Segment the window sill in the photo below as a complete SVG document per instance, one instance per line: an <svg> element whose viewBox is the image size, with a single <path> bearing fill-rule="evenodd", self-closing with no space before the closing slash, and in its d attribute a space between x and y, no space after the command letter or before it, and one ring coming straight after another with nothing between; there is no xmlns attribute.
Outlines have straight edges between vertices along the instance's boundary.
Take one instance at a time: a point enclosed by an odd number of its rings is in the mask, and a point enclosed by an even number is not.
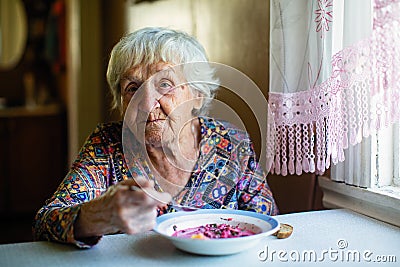
<svg viewBox="0 0 400 267"><path fill-rule="evenodd" d="M390 195L374 189L364 189L332 181L326 177L320 176L318 181L320 186L323 191L323 204L325 208L346 208L354 211L374 218L400 227L400 199L398 196Z"/></svg>

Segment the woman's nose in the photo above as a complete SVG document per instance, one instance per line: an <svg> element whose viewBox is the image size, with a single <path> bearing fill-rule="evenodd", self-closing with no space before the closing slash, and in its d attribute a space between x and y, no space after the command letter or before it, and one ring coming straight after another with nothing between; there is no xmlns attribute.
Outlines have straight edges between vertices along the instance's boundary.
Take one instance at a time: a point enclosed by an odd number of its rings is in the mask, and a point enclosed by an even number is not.
<svg viewBox="0 0 400 267"><path fill-rule="evenodd" d="M162 95L155 90L152 86L148 86L144 85L141 91L139 102L139 109L145 112L150 112L155 108L160 106L160 105L159 101Z"/></svg>

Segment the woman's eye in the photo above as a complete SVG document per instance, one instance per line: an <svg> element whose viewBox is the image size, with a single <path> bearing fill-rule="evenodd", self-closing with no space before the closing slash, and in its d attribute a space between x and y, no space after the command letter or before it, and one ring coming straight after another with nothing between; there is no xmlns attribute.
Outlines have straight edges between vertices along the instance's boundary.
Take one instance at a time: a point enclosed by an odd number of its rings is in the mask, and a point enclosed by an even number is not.
<svg viewBox="0 0 400 267"><path fill-rule="evenodd" d="M161 81L159 85L161 89L169 89L173 86L172 85L171 83L166 81Z"/></svg>
<svg viewBox="0 0 400 267"><path fill-rule="evenodd" d="M159 92L163 94L163 95L172 94L173 94L175 88L172 82L167 80L164 80L159 82L158 87Z"/></svg>
<svg viewBox="0 0 400 267"><path fill-rule="evenodd" d="M125 88L125 92L129 93L133 93L137 91L138 90L138 86L135 84L130 84Z"/></svg>

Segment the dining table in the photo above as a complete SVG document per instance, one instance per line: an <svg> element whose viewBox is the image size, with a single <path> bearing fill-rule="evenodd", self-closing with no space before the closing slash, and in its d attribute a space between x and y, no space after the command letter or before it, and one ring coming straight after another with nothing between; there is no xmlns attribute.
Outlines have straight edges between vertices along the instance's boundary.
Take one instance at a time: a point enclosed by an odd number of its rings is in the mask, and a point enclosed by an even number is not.
<svg viewBox="0 0 400 267"><path fill-rule="evenodd" d="M178 249L168 239L153 231L148 231L133 235L117 234L103 236L98 244L88 249L82 249L69 244L63 244L47 241L42 241L6 244L0 245L0 267L17 266L88 266L92 267L111 266L222 266L286 266L290 265L303 266L400 266L400 228L367 216L345 209L330 209L326 210L299 212L273 216L280 223L290 224L293 228L293 232L288 238L280 239L273 235L263 237L251 248L236 254L216 256L199 255L185 252Z"/></svg>

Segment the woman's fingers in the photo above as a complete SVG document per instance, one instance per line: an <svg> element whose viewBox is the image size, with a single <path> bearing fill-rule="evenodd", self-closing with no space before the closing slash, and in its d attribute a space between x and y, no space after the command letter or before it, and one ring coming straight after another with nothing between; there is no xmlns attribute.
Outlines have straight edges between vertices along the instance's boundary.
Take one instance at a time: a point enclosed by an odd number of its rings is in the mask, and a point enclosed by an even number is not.
<svg viewBox="0 0 400 267"><path fill-rule="evenodd" d="M164 205L169 202L173 198L167 193L163 193L159 192L154 189L154 183L150 181L139 179L135 180L128 180L118 183L113 197L115 201L116 207L114 207L118 218L115 222L119 225L120 230L130 234L152 229L154 225L157 214L157 207ZM138 182L142 186L138 187Z"/></svg>
<svg viewBox="0 0 400 267"><path fill-rule="evenodd" d="M157 214L156 210L161 201L170 201L171 197L167 194L157 192L154 188L153 182L140 179L137 181L131 179L119 183L110 187L102 196L85 203L81 207L80 214L74 225L74 233L77 238L100 235L122 231L128 233L135 233L151 229L154 225ZM131 186L135 186L139 187L139 182L142 187L131 191Z"/></svg>
<svg viewBox="0 0 400 267"><path fill-rule="evenodd" d="M126 186L127 186L126 190L135 191L142 191L144 192L150 197L154 200L158 202L159 205L163 205L168 203L171 201L172 197L167 193L163 193L159 192L154 189L154 182L150 181L143 177L137 177L137 178L120 182L119 184Z"/></svg>
<svg viewBox="0 0 400 267"><path fill-rule="evenodd" d="M139 233L145 231L151 230L154 226L156 221L156 218L157 214L155 209L153 209L145 211L140 210L135 210L128 211L130 214L126 217L128 217L126 221L125 222L125 227L124 232L128 234L132 234Z"/></svg>

